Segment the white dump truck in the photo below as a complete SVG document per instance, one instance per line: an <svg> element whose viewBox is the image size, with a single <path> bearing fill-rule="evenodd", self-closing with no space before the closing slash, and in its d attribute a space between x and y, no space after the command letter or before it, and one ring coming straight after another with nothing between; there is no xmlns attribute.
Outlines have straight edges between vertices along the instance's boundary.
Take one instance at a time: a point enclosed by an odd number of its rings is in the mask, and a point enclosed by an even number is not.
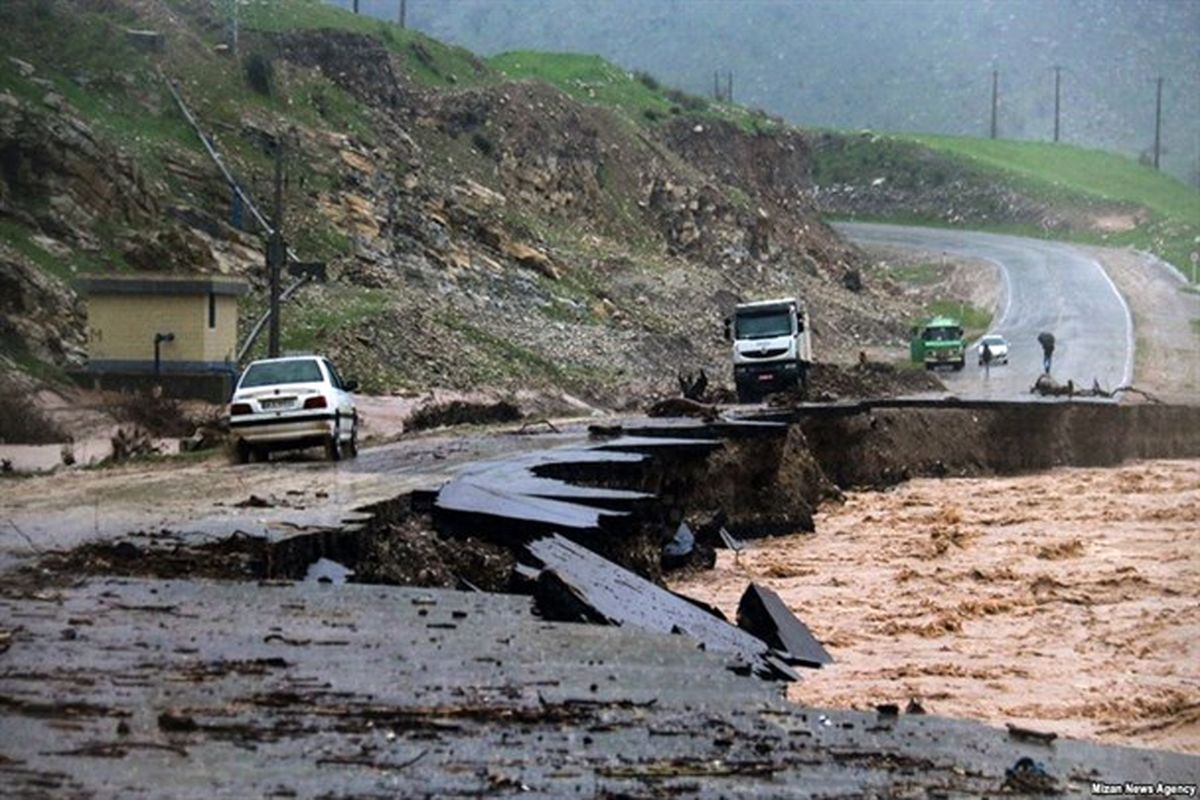
<svg viewBox="0 0 1200 800"><path fill-rule="evenodd" d="M812 362L811 334L807 311L799 298L783 298L738 304L733 316L725 319L725 337L731 341L736 391L740 402L757 402L766 394L796 387L806 388L808 370Z"/></svg>

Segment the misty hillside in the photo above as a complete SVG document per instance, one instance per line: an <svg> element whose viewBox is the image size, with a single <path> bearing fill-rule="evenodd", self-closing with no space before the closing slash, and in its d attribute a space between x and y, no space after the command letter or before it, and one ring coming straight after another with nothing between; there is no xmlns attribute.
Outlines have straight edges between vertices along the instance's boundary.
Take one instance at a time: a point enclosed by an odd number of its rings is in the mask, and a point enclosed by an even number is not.
<svg viewBox="0 0 1200 800"><path fill-rule="evenodd" d="M266 208L275 147L284 142L286 167L284 234L300 259L327 262L330 282L301 289L283 313L283 349L322 352L349 366L368 391L495 387L563 390L614 406L653 389L675 389L677 372L700 369L727 381L729 371L720 320L740 298L800 293L810 300L821 361L852 357L863 347L901 345L913 307L902 297L856 278L863 257L821 222L807 195L812 165L805 135L742 109L707 102L589 57L550 57L562 75L575 75L566 91L542 81L513 79L465 50L312 0L240 5L238 53L229 48L228 14L209 0L14 0L0 5L6 51L0 69L0 373L15 369L52 379L86 359L86 317L73 280L84 271L214 273L246 276L254 288L242 305L243 334L266 307L262 228L231 208L231 190L172 96L174 87L245 191Z"/></svg>
<svg viewBox="0 0 1200 800"><path fill-rule="evenodd" d="M925 2L921 0L754 2L604 0L407 0L407 21L412 27L486 55L519 49L597 53L631 70L643 70L690 92L712 95L713 71L734 72L734 99L806 126L986 136L989 124L992 69L1000 70L1000 136L1048 141L1053 133L1054 65L1063 65L1061 122L1063 142L1113 150L1138 158L1154 144L1155 77L1164 76L1163 168L1195 186L1200 178L1200 3L1188 0L1012 0L1001 2ZM399 0L360 0L362 12L395 19Z"/></svg>

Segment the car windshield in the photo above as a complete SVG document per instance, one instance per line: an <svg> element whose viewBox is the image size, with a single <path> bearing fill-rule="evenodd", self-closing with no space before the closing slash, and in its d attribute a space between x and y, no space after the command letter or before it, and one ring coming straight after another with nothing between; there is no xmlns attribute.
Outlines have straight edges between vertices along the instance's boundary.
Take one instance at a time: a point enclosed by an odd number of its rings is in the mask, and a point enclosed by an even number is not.
<svg viewBox="0 0 1200 800"><path fill-rule="evenodd" d="M961 338L961 329L954 327L938 327L936 328L926 328L923 335L924 340L929 341L953 341Z"/></svg>
<svg viewBox="0 0 1200 800"><path fill-rule="evenodd" d="M736 318L736 338L741 339L755 339L770 338L790 335L792 331L790 314L786 311L769 311L757 313L739 313Z"/></svg>
<svg viewBox="0 0 1200 800"><path fill-rule="evenodd" d="M991 336L983 338L982 342L990 347L1000 346L1006 344L1005 340L1001 337L997 336Z"/></svg>
<svg viewBox="0 0 1200 800"><path fill-rule="evenodd" d="M279 384L319 382L324 380L316 359L305 359L253 364L248 368L239 384L239 388L246 388Z"/></svg>

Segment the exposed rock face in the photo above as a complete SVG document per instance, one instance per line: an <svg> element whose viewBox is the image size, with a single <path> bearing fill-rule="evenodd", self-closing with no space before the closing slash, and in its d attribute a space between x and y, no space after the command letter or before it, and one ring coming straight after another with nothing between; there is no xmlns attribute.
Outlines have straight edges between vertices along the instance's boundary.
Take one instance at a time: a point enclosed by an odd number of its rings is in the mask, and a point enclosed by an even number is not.
<svg viewBox="0 0 1200 800"><path fill-rule="evenodd" d="M659 136L669 147L698 169L723 183L754 195L762 201L786 208L797 206L810 213L803 196L810 187L811 157L807 139L798 131L783 129L759 132L744 131L730 122L678 118L663 127Z"/></svg>
<svg viewBox="0 0 1200 800"><path fill-rule="evenodd" d="M0 350L20 355L24 353L44 361L61 365L83 363L85 315L82 305L68 288L50 277L6 245L0 242Z"/></svg>
<svg viewBox="0 0 1200 800"><path fill-rule="evenodd" d="M295 64L318 69L335 84L367 105L402 113L414 106L418 95L394 64L395 55L376 37L344 31L321 30L288 32L271 36L270 41L281 57Z"/></svg>
<svg viewBox="0 0 1200 800"><path fill-rule="evenodd" d="M43 102L52 110L46 113L11 98L0 103L0 213L14 216L50 235L89 249L98 244L89 229L100 219L119 225L135 226L155 217L160 209L135 161L98 139L90 127L74 113L61 97L49 93Z"/></svg>

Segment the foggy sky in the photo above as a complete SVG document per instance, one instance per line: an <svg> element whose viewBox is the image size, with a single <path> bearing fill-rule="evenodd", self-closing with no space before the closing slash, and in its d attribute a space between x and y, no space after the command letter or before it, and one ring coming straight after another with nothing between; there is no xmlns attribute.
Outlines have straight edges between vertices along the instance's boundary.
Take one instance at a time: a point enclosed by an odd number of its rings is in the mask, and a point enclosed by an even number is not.
<svg viewBox="0 0 1200 800"><path fill-rule="evenodd" d="M1200 0L407 0L409 26L485 55L517 49L597 53L631 70L646 70L666 83L699 94L711 94L714 70L733 71L735 100L802 125L986 136L990 114L991 70L1000 71L1000 135L1005 138L1050 139L1053 131L1054 65L1063 65L1061 125L1064 141L1137 155L1154 142L1154 78L1164 76L1164 166L1183 179L1200 172ZM360 0L363 12L395 20L399 0Z"/></svg>

